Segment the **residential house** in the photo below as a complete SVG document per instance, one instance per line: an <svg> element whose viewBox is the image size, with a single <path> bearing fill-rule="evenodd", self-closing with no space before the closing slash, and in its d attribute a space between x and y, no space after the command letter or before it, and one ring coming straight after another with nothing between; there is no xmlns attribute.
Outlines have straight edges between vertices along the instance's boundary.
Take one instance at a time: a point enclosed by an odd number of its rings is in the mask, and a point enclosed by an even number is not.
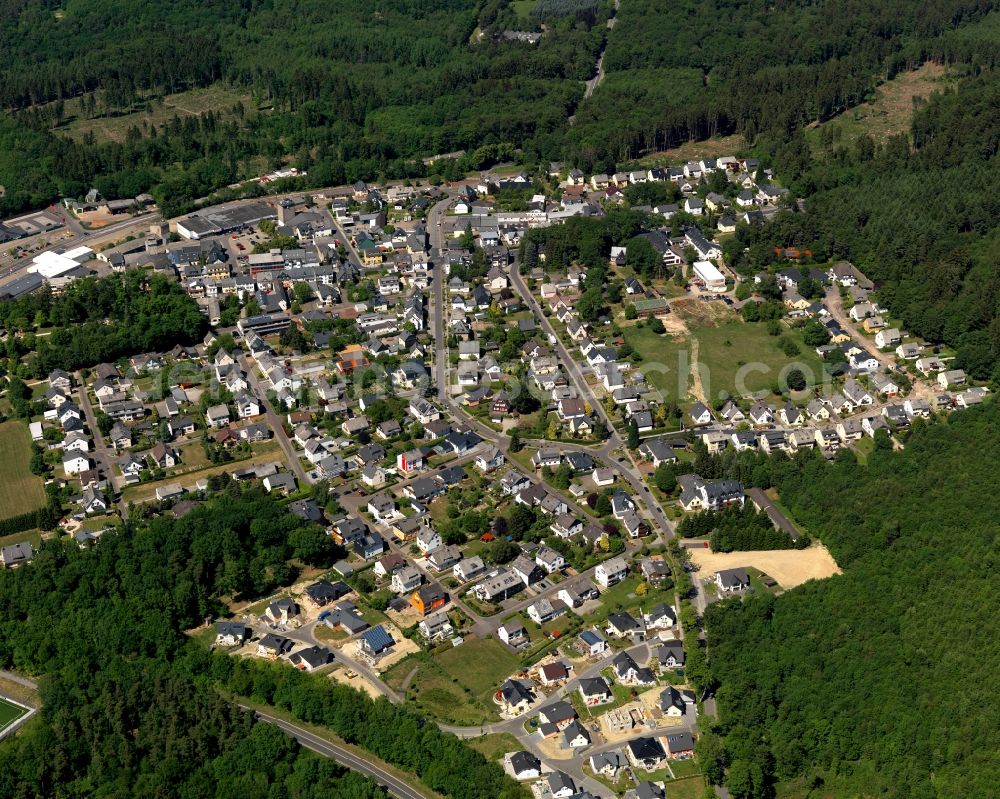
<svg viewBox="0 0 1000 799"><path fill-rule="evenodd" d="M502 569L478 583L472 590L475 596L482 601L492 603L498 603L520 592L525 588L525 584L519 575L511 570Z"/></svg>
<svg viewBox="0 0 1000 799"><path fill-rule="evenodd" d="M591 657L597 657L603 655L607 648L607 641L598 632L591 630L586 630L580 634L579 639L585 653Z"/></svg>
<svg viewBox="0 0 1000 799"><path fill-rule="evenodd" d="M585 678L580 679L578 688L582 701L586 706L591 707L609 703L613 701L614 697L610 687L605 679L600 676L595 677Z"/></svg>
<svg viewBox="0 0 1000 799"><path fill-rule="evenodd" d="M650 771L654 770L662 763L666 756L663 747L655 738L647 737L640 737L628 741L625 746L626 757L634 767Z"/></svg>
<svg viewBox="0 0 1000 799"><path fill-rule="evenodd" d="M447 638L451 636L454 631L447 613L443 611L438 611L440 612L432 613L421 620L418 626L422 635L429 640L437 640Z"/></svg>
<svg viewBox="0 0 1000 799"><path fill-rule="evenodd" d="M244 623L227 621L224 620L215 622L216 637L215 642L217 646L235 646L242 645L250 637L251 631Z"/></svg>
<svg viewBox="0 0 1000 799"><path fill-rule="evenodd" d="M680 475L677 479L681 489L679 501L685 511L702 510L710 510L717 511L726 506L734 504L743 505L744 497L742 486L737 481L729 480L705 481L699 476L694 474Z"/></svg>
<svg viewBox="0 0 1000 799"><path fill-rule="evenodd" d="M498 701L502 710L509 715L517 715L527 710L534 701L534 695L528 682L515 679L508 679L501 686L497 694Z"/></svg>
<svg viewBox="0 0 1000 799"><path fill-rule="evenodd" d="M669 732L659 738L668 758L673 759L687 759L692 757L694 753L694 741L691 733L684 730Z"/></svg>
<svg viewBox="0 0 1000 799"><path fill-rule="evenodd" d="M523 750L511 754L508 760L514 778L520 781L536 779L541 775L541 761L533 754Z"/></svg>
<svg viewBox="0 0 1000 799"><path fill-rule="evenodd" d="M205 415L207 425L212 428L220 428L228 425L231 419L229 410L227 406L223 404L219 404L208 408Z"/></svg>
<svg viewBox="0 0 1000 799"><path fill-rule="evenodd" d="M407 565L400 568L393 573L391 579L391 587L394 592L398 594L404 594L412 592L419 588L422 583L422 573L415 567L411 565Z"/></svg>
<svg viewBox="0 0 1000 799"><path fill-rule="evenodd" d="M357 644L359 654L374 660L384 656L393 650L395 642L391 635L380 625L363 632Z"/></svg>
<svg viewBox="0 0 1000 799"><path fill-rule="evenodd" d="M690 417L694 425L705 425L712 422L712 415L710 410L701 402L695 402L689 413Z"/></svg>
<svg viewBox="0 0 1000 799"><path fill-rule="evenodd" d="M715 581L719 590L725 593L740 593L746 590L750 587L750 582L748 574L746 570L742 568L733 568L718 571L715 576Z"/></svg>
<svg viewBox="0 0 1000 799"><path fill-rule="evenodd" d="M590 745L591 741L591 737L587 730L581 725L579 721L573 721L562 731L563 739L563 746L572 749L582 748Z"/></svg>
<svg viewBox="0 0 1000 799"><path fill-rule="evenodd" d="M416 544L422 554L426 555L431 552L442 546L442 540L440 534L434 529L427 527L422 530L416 537Z"/></svg>
<svg viewBox="0 0 1000 799"><path fill-rule="evenodd" d="M528 606L526 611L529 617L539 625L544 624L562 615L568 610L564 603L557 599L550 600L544 597L537 600Z"/></svg>
<svg viewBox="0 0 1000 799"><path fill-rule="evenodd" d="M612 613L608 618L606 631L610 635L617 638L627 638L642 632L642 624L630 614L626 612Z"/></svg>
<svg viewBox="0 0 1000 799"><path fill-rule="evenodd" d="M481 557L477 556L473 556L464 559L453 565L453 574L456 579L465 582L476 578L485 572L485 566Z"/></svg>
<svg viewBox="0 0 1000 799"><path fill-rule="evenodd" d="M539 679L543 685L549 686L563 682L569 678L570 672L566 665L559 661L555 661L543 665L538 669Z"/></svg>
<svg viewBox="0 0 1000 799"><path fill-rule="evenodd" d="M680 640L674 639L663 642L653 650L653 655L657 660L661 669L666 669L671 670L683 667L686 659L683 644Z"/></svg>
<svg viewBox="0 0 1000 799"><path fill-rule="evenodd" d="M512 647L516 648L527 644L529 639L527 631L522 622L515 619L500 626L497 631L498 638L504 643Z"/></svg>
<svg viewBox="0 0 1000 799"><path fill-rule="evenodd" d="M422 616L426 616L431 613L443 607L448 602L448 595L441 586L436 583L430 583L417 589L410 598L410 602L413 607L420 612Z"/></svg>
<svg viewBox="0 0 1000 799"><path fill-rule="evenodd" d="M628 565L623 557L617 556L601 563L595 568L594 579L602 587L606 589L624 580L628 572Z"/></svg>

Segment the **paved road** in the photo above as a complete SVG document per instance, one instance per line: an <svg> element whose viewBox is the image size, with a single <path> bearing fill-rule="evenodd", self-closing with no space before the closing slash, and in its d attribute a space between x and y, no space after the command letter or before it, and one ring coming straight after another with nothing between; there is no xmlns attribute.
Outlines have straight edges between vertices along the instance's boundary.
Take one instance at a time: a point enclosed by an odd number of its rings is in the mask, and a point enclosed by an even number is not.
<svg viewBox="0 0 1000 799"><path fill-rule="evenodd" d="M95 450L88 454L99 462L106 478L113 491L117 489L113 468L116 461L115 455L108 446L97 424L95 413L90 402L86 387L77 374L77 381L81 383L78 393L81 409L83 410L87 425L95 440ZM120 498L117 503L122 520L127 522L129 518L127 505L124 500Z"/></svg>
<svg viewBox="0 0 1000 799"><path fill-rule="evenodd" d="M404 699L383 681L377 672L366 664L345 653L349 646L353 648L353 643L360 635L338 648L331 647L329 642L318 639L315 634L315 627L324 622L312 621L298 628L275 633L295 641L309 645L315 645L327 648L334 652L335 658L346 667L356 672L367 679L379 693L395 704L401 703Z"/></svg>
<svg viewBox="0 0 1000 799"><path fill-rule="evenodd" d="M388 790L393 795L401 799L425 799L424 795L400 780L381 767L352 753L348 750L315 735L302 727L260 711L255 711L258 719L276 726L312 751L329 758L352 770L370 777Z"/></svg>
<svg viewBox="0 0 1000 799"><path fill-rule="evenodd" d="M37 690L38 686L36 682L30 679L9 671L4 670L0 670L0 677L32 690Z"/></svg>
<svg viewBox="0 0 1000 799"><path fill-rule="evenodd" d="M434 267L433 271L432 320L432 333L435 344L434 367L433 379L437 386L439 399L445 400L449 399L447 376L448 359L447 340L444 327L444 266L439 255L443 245L443 234L441 225L444 213L452 200L451 195L432 206L427 216L428 233Z"/></svg>
<svg viewBox="0 0 1000 799"><path fill-rule="evenodd" d="M838 287L834 285L826 288L825 303L832 318L859 343L869 343L869 339L856 325L845 311ZM893 353L884 353L876 349L872 343L870 351L883 367L893 371L895 365L895 358Z"/></svg>
<svg viewBox="0 0 1000 799"><path fill-rule="evenodd" d="M609 437L596 451L603 461L629 483L638 499L645 505L665 541L674 535L674 526L668 519L659 504L648 489L642 476L630 455L624 463L611 454L617 449L625 450L622 440L598 398L583 376L579 365L558 336L539 304L526 285L515 263L510 272L513 285L535 315L545 333L557 342L554 346L569 377L576 388L579 396L590 404L609 432ZM575 447L551 442L567 451ZM588 447L576 447L594 454L594 450Z"/></svg>
<svg viewBox="0 0 1000 799"><path fill-rule="evenodd" d="M267 397L266 390L256 374L255 367L250 363L245 355L241 354L238 358L239 363L248 376L248 380L253 388L256 395L265 409L265 413L269 426L273 429L275 437L281 447L287 463L297 478L301 486L306 486L312 484L302 465L295 449L284 430L282 419L275 411Z"/></svg>

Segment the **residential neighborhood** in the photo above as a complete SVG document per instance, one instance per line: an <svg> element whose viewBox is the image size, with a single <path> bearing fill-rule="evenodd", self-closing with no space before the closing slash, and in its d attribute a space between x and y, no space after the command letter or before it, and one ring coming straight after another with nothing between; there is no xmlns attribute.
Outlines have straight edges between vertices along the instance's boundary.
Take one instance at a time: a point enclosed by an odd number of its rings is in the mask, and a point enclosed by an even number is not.
<svg viewBox="0 0 1000 799"><path fill-rule="evenodd" d="M785 192L754 160L729 157L609 175L558 170L548 194L533 194L525 210L503 210L499 197L534 186L532 176L488 173L442 188L356 184L332 192L207 207L174 221L51 275L50 290L83 276L143 269L176 282L199 306L210 330L199 343L130 356L71 373L59 369L29 386L34 405L28 428L48 482L66 502L58 531L87 549L134 514L182 516L231 483L258 487L302 521L324 530L341 554L332 569L205 624L203 640L234 657L261 659L316 673L392 702L413 702L446 730L467 738L504 735L518 746L503 755L504 769L538 796L669 796L680 781L704 781L695 754L699 714L715 712L685 676L687 653L701 635L683 609L795 586L777 567L705 561L709 535L676 538L684 519L754 511L788 539L787 557L833 559L782 511L778 497L732 479L714 479L696 465L728 453L818 453L830 460L847 448L863 463L877 444L899 449L916 420L981 403L989 390L949 364L953 356L908 334L879 302L873 284L851 263L809 268L795 253L783 253L774 270L747 278L726 266L720 242L740 220L748 225L777 211ZM612 289L598 310L587 308L588 268L544 262L530 232L618 208L629 185L667 183L680 201L647 209L658 226L613 249L600 280ZM763 329L763 307L781 308L767 337L786 342L760 363L775 373L756 387L718 389L734 368L718 368L726 349L739 346L714 330ZM14 569L32 561L37 540L4 546L1 565ZM633 268L629 247L655 252L656 278ZM714 230L671 223L678 214L717 221ZM704 192L713 172L732 190ZM655 477L673 469L668 489ZM683 351L683 370L667 361Z"/></svg>

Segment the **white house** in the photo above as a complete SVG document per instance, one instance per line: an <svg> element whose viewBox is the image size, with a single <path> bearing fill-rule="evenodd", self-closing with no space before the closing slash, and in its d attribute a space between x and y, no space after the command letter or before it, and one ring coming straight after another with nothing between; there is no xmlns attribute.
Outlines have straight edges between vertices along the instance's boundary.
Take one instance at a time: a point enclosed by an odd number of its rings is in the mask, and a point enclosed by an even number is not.
<svg viewBox="0 0 1000 799"><path fill-rule="evenodd" d="M626 562L623 558L619 556L599 564L595 569L594 577L598 584L604 588L608 588L624 580L628 572L628 567Z"/></svg>
<svg viewBox="0 0 1000 799"><path fill-rule="evenodd" d="M68 454L64 459L63 464L64 471L67 476L79 474L88 470L91 466L90 460L77 452Z"/></svg>

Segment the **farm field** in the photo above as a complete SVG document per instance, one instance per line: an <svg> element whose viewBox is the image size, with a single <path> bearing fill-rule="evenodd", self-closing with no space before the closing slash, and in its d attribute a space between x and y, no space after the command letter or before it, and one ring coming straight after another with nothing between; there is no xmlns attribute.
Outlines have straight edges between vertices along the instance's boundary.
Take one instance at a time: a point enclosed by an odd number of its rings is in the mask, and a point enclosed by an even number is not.
<svg viewBox="0 0 1000 799"><path fill-rule="evenodd" d="M21 421L8 421L0 425L0 518L7 518L30 512L44 505L45 497L43 482L41 478L31 473L29 466L31 455L31 439L27 428Z"/></svg>

